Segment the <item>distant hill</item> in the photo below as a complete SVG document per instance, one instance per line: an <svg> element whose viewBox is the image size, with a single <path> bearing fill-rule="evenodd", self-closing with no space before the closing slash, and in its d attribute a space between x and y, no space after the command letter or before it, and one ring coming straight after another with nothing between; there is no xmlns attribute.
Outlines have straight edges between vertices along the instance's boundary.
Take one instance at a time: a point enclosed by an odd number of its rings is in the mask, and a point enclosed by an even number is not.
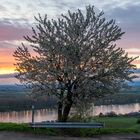
<svg viewBox="0 0 140 140"><path fill-rule="evenodd" d="M6 95L13 94L11 95L16 94L14 95L18 94L16 95L20 94L24 94L29 93L29 88L28 90L25 86L21 85L0 85L0 96L1 94L5 95L8 94Z"/></svg>
<svg viewBox="0 0 140 140"><path fill-rule="evenodd" d="M25 86L21 85L0 85L0 90L4 90L5 91L9 90L18 91L25 90L27 88Z"/></svg>
<svg viewBox="0 0 140 140"><path fill-rule="evenodd" d="M20 85L0 85L0 95L2 94L6 95L7 93L7 95L12 94L12 95L14 94L17 95L15 94L19 95L24 94L24 95L30 92L31 91L24 86ZM120 93L138 93L139 95L140 91L140 81L136 81L138 82L130 83L129 82L130 87L127 88L122 90Z"/></svg>
<svg viewBox="0 0 140 140"><path fill-rule="evenodd" d="M135 87L136 87L140 86L140 69L138 69L134 71L135 75L139 76L137 77L139 78L134 79L134 82L129 82L129 85Z"/></svg>
<svg viewBox="0 0 140 140"><path fill-rule="evenodd" d="M129 83L130 86L136 87L140 87L140 81L136 81L132 83Z"/></svg>

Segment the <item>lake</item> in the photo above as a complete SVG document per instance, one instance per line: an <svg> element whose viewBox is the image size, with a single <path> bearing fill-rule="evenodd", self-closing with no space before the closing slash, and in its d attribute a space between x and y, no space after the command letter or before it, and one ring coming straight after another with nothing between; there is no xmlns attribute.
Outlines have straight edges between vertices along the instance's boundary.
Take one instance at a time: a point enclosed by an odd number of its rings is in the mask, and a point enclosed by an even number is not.
<svg viewBox="0 0 140 140"><path fill-rule="evenodd" d="M117 114L124 114L132 112L136 112L140 111L140 103L137 103L133 104L117 105L108 105L94 106L92 111L91 112L92 116L97 115L101 113L106 114L108 112L114 111ZM32 112L31 110L27 110L25 111L20 111L16 112L18 111L4 112L0 112L0 122L7 122L24 123L31 122L32 116ZM56 120L57 118L57 111L54 109L41 109L39 110L35 110L35 121L38 122L50 120Z"/></svg>

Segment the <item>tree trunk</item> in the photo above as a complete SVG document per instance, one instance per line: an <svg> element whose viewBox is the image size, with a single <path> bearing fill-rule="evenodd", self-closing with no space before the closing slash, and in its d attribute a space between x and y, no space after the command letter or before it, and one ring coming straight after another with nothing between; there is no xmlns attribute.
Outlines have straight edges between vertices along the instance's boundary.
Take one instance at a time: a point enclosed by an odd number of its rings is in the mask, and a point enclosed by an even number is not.
<svg viewBox="0 0 140 140"><path fill-rule="evenodd" d="M67 104L66 105L64 108L62 119L62 122L66 122L68 118L68 114L69 115L72 104L72 102L71 102Z"/></svg>
<svg viewBox="0 0 140 140"><path fill-rule="evenodd" d="M72 91L71 93L72 85L70 80L68 81L67 90L67 98L66 96L67 100L64 107L63 112L64 113L60 112L62 113L62 117L61 120L62 122L66 122L67 121L70 110L73 103L72 98Z"/></svg>
<svg viewBox="0 0 140 140"><path fill-rule="evenodd" d="M60 101L58 104L58 121L61 122L62 120L62 103Z"/></svg>

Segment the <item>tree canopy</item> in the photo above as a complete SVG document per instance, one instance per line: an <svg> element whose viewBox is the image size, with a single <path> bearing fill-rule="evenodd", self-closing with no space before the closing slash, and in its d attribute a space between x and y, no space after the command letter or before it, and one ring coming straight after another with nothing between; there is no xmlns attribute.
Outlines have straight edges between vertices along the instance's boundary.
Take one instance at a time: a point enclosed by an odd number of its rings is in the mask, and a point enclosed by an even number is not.
<svg viewBox="0 0 140 140"><path fill-rule="evenodd" d="M133 77L134 79L133 70L137 67L131 63L137 58L128 57L128 53L125 52L122 48L116 47L115 42L120 39L124 32L122 32L120 27L116 24L114 20L106 20L103 12L95 13L94 6L88 5L84 14L79 8L76 12L67 11L69 12L65 15L62 14L60 18L51 20L47 18L47 15L44 17L41 16L35 17L37 23L36 27L32 28L33 34L32 36L25 36L25 38L30 44L37 56L32 56L27 46L23 44L15 50L14 55L17 61L16 65L16 69L18 72L17 78L22 82L30 86L33 90L32 95L38 96L41 94L45 94L52 95L56 97L58 102L58 121L66 121L68 117L71 107L76 104L83 101L90 101L101 97L108 94L112 94L118 92L126 81L132 81Z"/></svg>

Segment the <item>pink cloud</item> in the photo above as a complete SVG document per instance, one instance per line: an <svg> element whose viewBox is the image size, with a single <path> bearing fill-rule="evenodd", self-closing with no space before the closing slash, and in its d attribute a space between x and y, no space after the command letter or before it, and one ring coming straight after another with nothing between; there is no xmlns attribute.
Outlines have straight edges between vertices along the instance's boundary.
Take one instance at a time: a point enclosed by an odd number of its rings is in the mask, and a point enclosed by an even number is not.
<svg viewBox="0 0 140 140"><path fill-rule="evenodd" d="M9 40L19 40L23 39L23 36L30 35L31 34L31 30L25 27L16 26L10 25L0 25L0 41Z"/></svg>
<svg viewBox="0 0 140 140"><path fill-rule="evenodd" d="M139 30L137 31L128 31L122 36L121 41L120 39L117 43L118 47L125 48L123 49L137 48L139 49L140 47L140 31Z"/></svg>
<svg viewBox="0 0 140 140"><path fill-rule="evenodd" d="M140 54L140 52L129 52L129 54L136 56L136 55L139 56Z"/></svg>

